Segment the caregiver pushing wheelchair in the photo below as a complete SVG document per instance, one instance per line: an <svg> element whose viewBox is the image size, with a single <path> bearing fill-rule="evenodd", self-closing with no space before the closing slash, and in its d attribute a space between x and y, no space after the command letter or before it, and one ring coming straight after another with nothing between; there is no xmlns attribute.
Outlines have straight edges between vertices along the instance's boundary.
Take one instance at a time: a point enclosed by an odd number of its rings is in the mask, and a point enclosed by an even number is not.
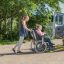
<svg viewBox="0 0 64 64"><path fill-rule="evenodd" d="M19 40L12 50L13 50L14 53L22 53L20 50L20 49L25 37L28 35L28 31L32 32L30 31L32 30L28 28L26 23L29 21L29 16L21 16L21 20L22 19L20 23L20 26L19 37L20 35ZM16 50L17 47L17 52Z"/></svg>
<svg viewBox="0 0 64 64"><path fill-rule="evenodd" d="M35 30L30 29L27 27L27 24L26 24L29 21L29 16L21 16L22 19L20 23L20 31L19 31L19 35L21 36L19 37L19 41L17 41L17 44L14 46L14 48L12 49L14 53L23 53L20 51L21 46L24 40L24 39L28 35L28 30L30 32L33 38L33 42L32 43L35 43L36 42L35 47L34 47L35 52L41 52L41 51L44 51L45 48L46 48L47 44L45 45L42 44L44 42L44 44L45 44L45 42L48 42L48 45L50 50L50 47L53 48L53 44L51 42L49 38L42 38L46 33L45 33L41 31L42 30L42 26L41 25L37 25ZM36 40L40 40L38 42ZM16 50L17 47L17 50ZM35 38L35 37L37 37ZM46 41L44 42L44 41ZM41 47L39 48L39 47ZM40 41L41 40L41 41ZM32 47L32 46L31 46ZM41 48L41 49L40 49Z"/></svg>

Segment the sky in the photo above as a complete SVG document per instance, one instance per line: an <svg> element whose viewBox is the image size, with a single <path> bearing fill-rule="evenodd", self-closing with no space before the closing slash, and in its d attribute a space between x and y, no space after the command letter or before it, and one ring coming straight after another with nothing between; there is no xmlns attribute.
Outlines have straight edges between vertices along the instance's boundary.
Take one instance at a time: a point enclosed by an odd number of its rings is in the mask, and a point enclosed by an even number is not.
<svg viewBox="0 0 64 64"><path fill-rule="evenodd" d="M59 5L61 9L61 12L64 13L64 3L59 2ZM46 3L46 8L48 8L51 12L51 9Z"/></svg>
<svg viewBox="0 0 64 64"><path fill-rule="evenodd" d="M60 3L62 2L58 3L60 4L61 12L64 13L64 3Z"/></svg>
<svg viewBox="0 0 64 64"><path fill-rule="evenodd" d="M61 13L64 13L64 3L59 2L59 5L61 9ZM46 8L50 9L48 10L51 11L51 9L46 3ZM35 12L32 13L35 14ZM54 12L53 13L54 15Z"/></svg>

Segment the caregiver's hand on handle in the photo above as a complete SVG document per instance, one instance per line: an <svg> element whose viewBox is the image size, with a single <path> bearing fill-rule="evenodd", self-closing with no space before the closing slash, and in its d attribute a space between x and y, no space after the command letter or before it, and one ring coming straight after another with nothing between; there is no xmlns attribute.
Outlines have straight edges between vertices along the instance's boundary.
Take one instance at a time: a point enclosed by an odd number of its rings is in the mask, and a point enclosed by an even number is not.
<svg viewBox="0 0 64 64"><path fill-rule="evenodd" d="M32 29L28 29L28 31L32 32Z"/></svg>

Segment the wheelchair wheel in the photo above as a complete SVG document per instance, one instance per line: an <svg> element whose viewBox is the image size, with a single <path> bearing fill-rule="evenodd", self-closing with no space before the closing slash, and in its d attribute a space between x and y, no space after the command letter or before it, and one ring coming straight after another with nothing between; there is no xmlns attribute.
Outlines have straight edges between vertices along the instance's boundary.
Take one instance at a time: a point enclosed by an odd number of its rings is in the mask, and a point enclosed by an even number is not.
<svg viewBox="0 0 64 64"><path fill-rule="evenodd" d="M37 43L35 48L35 52L45 52L46 48L46 45L41 43Z"/></svg>

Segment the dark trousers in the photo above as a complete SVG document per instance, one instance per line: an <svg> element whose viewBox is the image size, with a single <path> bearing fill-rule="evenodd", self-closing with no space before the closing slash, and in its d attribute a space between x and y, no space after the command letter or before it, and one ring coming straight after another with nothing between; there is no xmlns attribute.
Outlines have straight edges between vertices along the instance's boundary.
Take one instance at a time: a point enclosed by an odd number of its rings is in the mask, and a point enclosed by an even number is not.
<svg viewBox="0 0 64 64"><path fill-rule="evenodd" d="M44 42L48 42L48 45L51 46L52 46L52 43L50 39L48 38L44 38Z"/></svg>
<svg viewBox="0 0 64 64"><path fill-rule="evenodd" d="M48 50L53 50L54 46L53 48L53 44L49 38L44 38L44 42L49 42L47 44Z"/></svg>

